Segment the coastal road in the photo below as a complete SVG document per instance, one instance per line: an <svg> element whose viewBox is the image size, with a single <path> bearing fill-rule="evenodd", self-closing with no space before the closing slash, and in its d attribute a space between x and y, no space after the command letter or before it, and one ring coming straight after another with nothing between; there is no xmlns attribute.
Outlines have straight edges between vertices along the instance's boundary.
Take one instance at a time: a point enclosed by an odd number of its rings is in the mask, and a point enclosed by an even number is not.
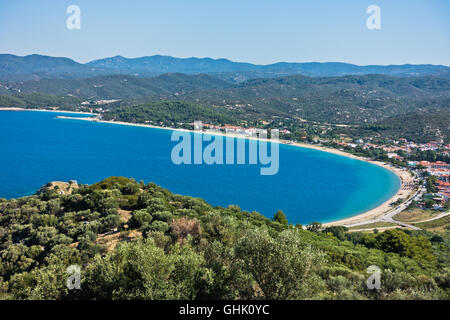
<svg viewBox="0 0 450 320"><path fill-rule="evenodd" d="M357 223L345 225L347 227L353 227L360 226L373 223L382 222L387 222L397 224L401 226L410 228L414 230L421 230L416 226L399 221L393 219L394 216L403 211L412 203L410 202L420 199L425 191L425 189L422 185L417 192L406 201L397 206L378 218Z"/></svg>
<svg viewBox="0 0 450 320"><path fill-rule="evenodd" d="M425 191L425 187L421 187L412 197L389 212L380 218L380 221L388 222L393 223L399 224L399 225L410 228L414 230L420 230L420 228L416 227L416 226L399 221L393 219L394 216L403 211L414 201L420 199Z"/></svg>

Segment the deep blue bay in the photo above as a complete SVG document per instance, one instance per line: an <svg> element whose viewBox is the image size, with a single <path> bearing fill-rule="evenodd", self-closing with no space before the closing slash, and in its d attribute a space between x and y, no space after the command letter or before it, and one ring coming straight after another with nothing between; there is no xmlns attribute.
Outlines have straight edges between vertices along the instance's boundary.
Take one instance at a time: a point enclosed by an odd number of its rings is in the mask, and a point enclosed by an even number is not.
<svg viewBox="0 0 450 320"><path fill-rule="evenodd" d="M171 160L171 150L178 143L170 141L172 131L167 130L56 118L59 113L24 111L0 111L0 198L12 198L32 194L40 187L50 181L67 181L73 179L83 183L91 184L111 176L124 176L155 183L175 193L203 198L213 205L225 206L235 204L248 211L258 211L270 218L279 209L283 210L291 223L326 222L352 216L374 208L390 198L399 189L400 181L393 173L376 165L345 157L315 150L280 144L280 161L278 175L260 176L260 165L174 165Z"/></svg>

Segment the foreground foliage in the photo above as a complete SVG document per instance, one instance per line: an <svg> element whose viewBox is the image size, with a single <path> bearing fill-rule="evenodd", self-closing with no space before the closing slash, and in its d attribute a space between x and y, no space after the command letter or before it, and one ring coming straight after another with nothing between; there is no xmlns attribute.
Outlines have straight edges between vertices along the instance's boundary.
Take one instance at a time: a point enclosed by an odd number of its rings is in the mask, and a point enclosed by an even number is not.
<svg viewBox="0 0 450 320"><path fill-rule="evenodd" d="M40 194L18 199L0 200L0 297L4 299L449 299L449 279L448 236L423 231L406 233L397 229L375 234L350 233L343 227L333 227L322 230L314 223L306 231L300 226L289 226L281 210L270 220L255 212L249 213L236 206L212 207L201 199L176 195L152 183L146 185L126 178L112 177L91 186L82 185L70 194L62 194L61 190L42 189ZM366 288L367 268L371 265L377 265L382 269L381 289L373 291ZM81 266L81 290L67 290L67 267L74 264Z"/></svg>

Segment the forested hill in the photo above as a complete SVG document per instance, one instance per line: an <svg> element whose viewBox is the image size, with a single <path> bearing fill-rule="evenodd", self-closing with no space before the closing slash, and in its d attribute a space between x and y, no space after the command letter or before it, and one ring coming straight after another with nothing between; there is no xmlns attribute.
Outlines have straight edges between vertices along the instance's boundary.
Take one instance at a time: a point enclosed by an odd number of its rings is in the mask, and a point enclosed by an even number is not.
<svg viewBox="0 0 450 320"><path fill-rule="evenodd" d="M314 120L333 123L350 124L374 123L392 116L413 112L419 109L423 110L429 108L445 109L450 107L450 79L430 77L406 78L400 78L378 75L369 75L365 76L351 76L324 78L314 78L302 76L294 76L272 79L261 79L251 80L229 88L220 88L193 92L178 96L178 99L199 101L208 105L243 105L242 109L255 110L276 115L295 116L310 120Z"/></svg>
<svg viewBox="0 0 450 320"><path fill-rule="evenodd" d="M227 207L213 207L201 199L177 195L156 185L119 177L113 177L92 185L79 185L75 183L49 183L35 195L10 200L0 199L0 299L449 299L450 276L448 254L449 239L447 232L439 235L430 232L391 230L376 234L351 233L343 227L321 228L320 224L312 223L306 231L300 226L289 225L284 213L278 211L271 220L255 212L247 212L234 205ZM81 269L81 290L68 291L66 269L71 265L78 265ZM381 269L381 290L369 290L366 285L367 267L375 265Z"/></svg>
<svg viewBox="0 0 450 320"><path fill-rule="evenodd" d="M58 79L22 82L0 87L0 94L30 93L34 92L58 95L69 95L83 99L118 99L157 98L189 100L207 105L231 105L240 104L249 106L258 112L274 114L287 114L311 120L325 121L337 123L357 123L364 122L373 123L385 118L417 109L436 108L448 108L450 104L450 79L431 77L422 77L400 78L379 75L351 76L323 78L313 78L299 75L272 79L260 79L250 80L238 85L234 85L207 75L166 74L157 77L145 78L118 75L97 77L84 79Z"/></svg>
<svg viewBox="0 0 450 320"><path fill-rule="evenodd" d="M156 97L168 95L178 95L193 91L199 91L230 86L231 84L225 81L204 74L196 75L189 75L178 73L171 73L149 78L140 78L135 76L125 75L115 75L101 76L89 78L71 79L45 79L37 81L31 81L19 82L6 85L0 86L0 94L34 93L33 92L57 95L69 95L85 99L131 99L152 96Z"/></svg>
<svg viewBox="0 0 450 320"><path fill-rule="evenodd" d="M35 54L22 57L10 54L0 54L0 81L6 81L8 82L30 80L37 80L45 78L68 78L85 77L97 75L99 73L86 66L76 62L71 59L62 57L52 57Z"/></svg>
<svg viewBox="0 0 450 320"><path fill-rule="evenodd" d="M316 78L299 75L278 78L256 79L234 84L206 75L190 75L175 73L149 78L141 78L134 76L117 75L80 79L51 79L21 82L0 86L0 107L57 107L75 109L84 100L94 101L105 99L118 99L120 107L129 107L161 100L188 102L203 106L204 111L216 118L212 113L219 112L221 118L226 113L236 122L243 120L269 120L278 118L299 119L331 124L365 125L359 129L351 130L357 135L380 135L411 139L418 142L426 142L436 139L450 140L450 130L448 118L450 111L450 79L431 76L402 78L380 75L351 76ZM180 118L171 111L171 117ZM184 119L190 122L199 119ZM114 110L114 104L107 107ZM132 114L132 109L125 112Z"/></svg>
<svg viewBox="0 0 450 320"><path fill-rule="evenodd" d="M408 140L423 143L441 139L446 142L450 142L450 108L438 109L418 110L389 117L377 123L341 128L336 131L337 134L341 132L356 137L364 137L368 136L383 137L394 139L408 138Z"/></svg>
<svg viewBox="0 0 450 320"><path fill-rule="evenodd" d="M0 95L0 108L57 108L63 110L74 110L80 107L82 100L79 99L72 96L58 96L41 93L31 93L29 94L5 95Z"/></svg>

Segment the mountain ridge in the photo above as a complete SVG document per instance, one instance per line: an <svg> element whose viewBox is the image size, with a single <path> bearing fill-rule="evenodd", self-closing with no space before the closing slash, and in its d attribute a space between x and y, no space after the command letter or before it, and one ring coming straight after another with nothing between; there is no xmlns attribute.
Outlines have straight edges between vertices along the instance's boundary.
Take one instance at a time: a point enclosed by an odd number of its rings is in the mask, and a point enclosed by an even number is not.
<svg viewBox="0 0 450 320"><path fill-rule="evenodd" d="M94 60L84 64L65 57L54 57L36 54L24 56L19 56L11 54L0 54L0 81L13 81L36 80L50 78L82 78L102 75L119 74L126 74L146 77L175 72L190 74L206 73L230 82L239 82L256 78L270 78L298 74L316 77L325 76L380 74L404 77L412 76L431 75L450 77L450 67L442 65L424 64L382 65L369 65L363 66L341 62L279 62L265 65L261 65L244 62L236 62L223 58L216 59L191 57L186 59L163 55L146 56L135 58L127 58L120 55Z"/></svg>

